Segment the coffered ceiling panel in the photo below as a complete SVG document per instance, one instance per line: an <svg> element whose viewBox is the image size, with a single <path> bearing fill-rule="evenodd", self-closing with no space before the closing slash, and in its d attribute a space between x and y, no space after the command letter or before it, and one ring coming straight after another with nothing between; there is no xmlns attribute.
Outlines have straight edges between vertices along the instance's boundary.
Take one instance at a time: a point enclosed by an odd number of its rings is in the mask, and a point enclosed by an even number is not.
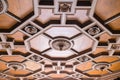
<svg viewBox="0 0 120 80"><path fill-rule="evenodd" d="M120 22L120 0L0 0L0 80L120 80Z"/></svg>

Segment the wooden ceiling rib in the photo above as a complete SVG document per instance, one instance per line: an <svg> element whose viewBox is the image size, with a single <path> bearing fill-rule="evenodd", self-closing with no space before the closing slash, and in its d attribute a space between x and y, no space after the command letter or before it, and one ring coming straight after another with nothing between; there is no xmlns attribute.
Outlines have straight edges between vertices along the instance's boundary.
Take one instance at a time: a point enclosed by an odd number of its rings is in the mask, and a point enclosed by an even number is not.
<svg viewBox="0 0 120 80"><path fill-rule="evenodd" d="M0 80L119 80L120 76L120 18L120 0L0 0Z"/></svg>

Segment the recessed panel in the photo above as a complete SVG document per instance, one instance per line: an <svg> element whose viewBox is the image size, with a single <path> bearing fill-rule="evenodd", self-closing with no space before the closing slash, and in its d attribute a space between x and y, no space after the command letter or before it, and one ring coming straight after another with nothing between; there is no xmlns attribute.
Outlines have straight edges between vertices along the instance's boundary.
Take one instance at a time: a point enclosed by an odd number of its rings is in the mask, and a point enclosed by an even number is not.
<svg viewBox="0 0 120 80"><path fill-rule="evenodd" d="M31 48L36 49L39 51L43 51L49 48L50 48L49 43L49 38L48 38L43 35L40 35L36 37L31 40L30 41Z"/></svg>
<svg viewBox="0 0 120 80"><path fill-rule="evenodd" d="M89 38L89 37L85 35L82 35L78 37L73 40L75 45L74 44L73 49L79 52L87 49L91 48L93 44L93 40Z"/></svg>
<svg viewBox="0 0 120 80"><path fill-rule="evenodd" d="M46 33L51 36L54 37L59 37L57 36L62 37L66 37L70 38L80 33L81 32L77 29L73 27L68 27L70 26L64 27L65 26L61 27L53 27L49 29L44 33Z"/></svg>

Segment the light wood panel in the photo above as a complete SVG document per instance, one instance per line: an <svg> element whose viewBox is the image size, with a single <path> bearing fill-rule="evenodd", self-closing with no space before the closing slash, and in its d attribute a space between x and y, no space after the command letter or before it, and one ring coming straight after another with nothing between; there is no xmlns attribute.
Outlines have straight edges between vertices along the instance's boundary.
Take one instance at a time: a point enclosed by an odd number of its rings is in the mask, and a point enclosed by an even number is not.
<svg viewBox="0 0 120 80"><path fill-rule="evenodd" d="M76 67L76 69L81 70L79 71L84 71L92 68L93 63L89 61L90 62L86 62L81 64Z"/></svg>
<svg viewBox="0 0 120 80"><path fill-rule="evenodd" d="M31 0L8 0L8 4L9 4L8 10L17 16L21 18L25 17L27 15L32 11L33 11L33 1Z"/></svg>
<svg viewBox="0 0 120 80"><path fill-rule="evenodd" d="M119 60L119 58L115 56L102 56L97 58L93 61L98 62L110 62L108 63L113 62Z"/></svg>
<svg viewBox="0 0 120 80"><path fill-rule="evenodd" d="M1 56L0 59L7 62L13 62L11 61L15 62L13 61L17 62L21 62L25 60L26 59L21 56Z"/></svg>
<svg viewBox="0 0 120 80"><path fill-rule="evenodd" d="M0 29L8 29L12 27L16 22L17 24L17 21L5 14L1 14L0 17Z"/></svg>
<svg viewBox="0 0 120 80"><path fill-rule="evenodd" d="M14 38L15 41L20 41L20 42L25 40L23 39L25 35L26 34L21 33L23 32L18 31L13 34L7 35L8 37L13 38ZM19 35L19 36L18 37L18 35Z"/></svg>
<svg viewBox="0 0 120 80"><path fill-rule="evenodd" d="M104 20L105 20L119 13L120 13L120 0L98 0L96 6L95 11L98 16Z"/></svg>
<svg viewBox="0 0 120 80"><path fill-rule="evenodd" d="M93 70L86 72L90 75L104 75L108 73L108 71L106 70L102 71L98 70Z"/></svg>
<svg viewBox="0 0 120 80"><path fill-rule="evenodd" d="M66 77L68 75L66 74L50 74L49 76L52 78L58 78L56 79L61 78L62 78L62 79Z"/></svg>
<svg viewBox="0 0 120 80"><path fill-rule="evenodd" d="M5 62L1 62L0 60L0 72L4 71L4 70L8 69Z"/></svg>
<svg viewBox="0 0 120 80"><path fill-rule="evenodd" d="M102 52L106 52L108 50L105 48L100 47L96 48L96 49L93 53L94 55L98 54Z"/></svg>
<svg viewBox="0 0 120 80"><path fill-rule="evenodd" d="M115 71L119 71L120 69L120 61L118 62L113 63L111 67L110 66L110 70Z"/></svg>
<svg viewBox="0 0 120 80"><path fill-rule="evenodd" d="M109 25L110 25L113 30L120 30L120 18L117 19L108 24Z"/></svg>
<svg viewBox="0 0 120 80"><path fill-rule="evenodd" d="M15 70L11 69L6 73L14 76L18 75L16 76L21 75L26 75L30 73L30 71L26 70L22 69L24 70Z"/></svg>

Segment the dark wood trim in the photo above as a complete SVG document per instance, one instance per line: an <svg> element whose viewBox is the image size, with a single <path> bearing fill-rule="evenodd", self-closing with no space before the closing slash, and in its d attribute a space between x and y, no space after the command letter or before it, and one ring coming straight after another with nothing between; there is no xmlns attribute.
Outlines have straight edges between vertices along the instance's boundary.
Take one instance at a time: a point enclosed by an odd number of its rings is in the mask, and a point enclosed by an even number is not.
<svg viewBox="0 0 120 80"><path fill-rule="evenodd" d="M89 0L78 0L77 2L77 6L91 6L91 1Z"/></svg>
<svg viewBox="0 0 120 80"><path fill-rule="evenodd" d="M40 0L39 3L39 5L52 5L53 7L54 3L54 0Z"/></svg>

